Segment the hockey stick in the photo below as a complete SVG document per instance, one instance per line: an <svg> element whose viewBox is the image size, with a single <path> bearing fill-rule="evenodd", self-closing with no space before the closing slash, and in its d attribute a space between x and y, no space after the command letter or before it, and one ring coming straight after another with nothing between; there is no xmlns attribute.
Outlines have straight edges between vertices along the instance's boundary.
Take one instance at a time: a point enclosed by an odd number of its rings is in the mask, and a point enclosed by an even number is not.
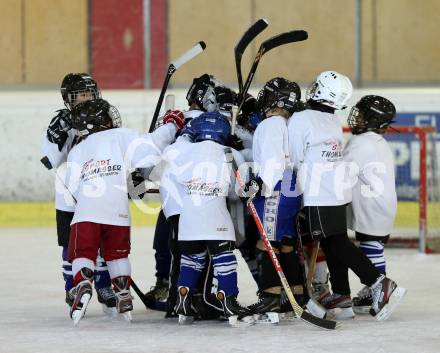
<svg viewBox="0 0 440 353"><path fill-rule="evenodd" d="M319 317L314 316L303 309L296 301L275 253L262 224L252 200L253 197L250 197L247 202L247 207L255 222L260 233L265 246L269 254L275 269L279 276L282 285L296 316L306 323L313 325L317 327L329 330L333 330L341 326L338 322L330 320L318 318ZM226 147L225 150L226 155L230 157L234 174L239 185L243 189L245 185L239 171L238 166L234 158L230 147Z"/></svg>
<svg viewBox="0 0 440 353"><path fill-rule="evenodd" d="M308 267L307 278L306 284L308 289L311 289L312 285L313 276L316 269L316 264L318 253L320 248L320 244L319 241L315 241L311 256L310 263Z"/></svg>
<svg viewBox="0 0 440 353"><path fill-rule="evenodd" d="M134 290L147 309L149 309L148 302L145 297L144 293L142 292L134 281L132 277L131 280L131 286Z"/></svg>
<svg viewBox="0 0 440 353"><path fill-rule="evenodd" d="M267 20L261 18L251 26L245 32L237 43L234 49L234 53L236 68L237 77L239 89L239 95L243 90L243 80L241 68L241 62L242 56L244 52L252 40L254 40L261 32L267 28L268 24Z"/></svg>
<svg viewBox="0 0 440 353"><path fill-rule="evenodd" d="M154 113L149 129L150 134L154 130L163 100L170 80L175 71L184 64L192 59L199 54L203 52L207 45L202 41L198 43L182 55L169 65L165 78L156 107Z"/></svg>
<svg viewBox="0 0 440 353"><path fill-rule="evenodd" d="M263 55L269 51L275 48L285 44L297 42L306 40L308 37L308 33L303 30L294 30L292 31L286 32L270 38L262 43L254 59L253 65L250 70L245 83L243 89L241 100L239 107L238 113L240 112L245 99L244 97L248 90L252 82L259 63Z"/></svg>
<svg viewBox="0 0 440 353"><path fill-rule="evenodd" d="M245 101L246 94L248 91L252 82L259 63L263 55L269 51L277 47L285 44L297 42L306 40L308 37L308 33L303 30L295 30L283 33L270 38L263 42L260 46L248 75L241 94L241 99L240 103L238 107L237 115L239 114ZM236 117L233 116L232 123L232 134L235 134Z"/></svg>
<svg viewBox="0 0 440 353"><path fill-rule="evenodd" d="M318 302L314 298L312 294L312 290L311 285L308 285L306 278L307 278L306 273L306 265L305 254L301 235L298 231L298 258L301 266L303 279L304 279L304 287L306 291L308 299L306 306L309 311L314 315L321 318L329 318L327 315L327 310Z"/></svg>

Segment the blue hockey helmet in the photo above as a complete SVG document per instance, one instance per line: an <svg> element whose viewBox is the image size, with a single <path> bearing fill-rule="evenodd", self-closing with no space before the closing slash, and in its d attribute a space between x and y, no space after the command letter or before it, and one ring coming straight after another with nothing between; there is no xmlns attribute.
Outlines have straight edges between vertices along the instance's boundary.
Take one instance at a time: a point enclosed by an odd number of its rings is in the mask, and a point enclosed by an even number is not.
<svg viewBox="0 0 440 353"><path fill-rule="evenodd" d="M196 118L191 121L191 126L194 136L194 141L198 142L206 140L211 140L217 142L221 144L226 144L230 136L231 132L231 127L229 122L227 118L219 112L208 112L202 114Z"/></svg>

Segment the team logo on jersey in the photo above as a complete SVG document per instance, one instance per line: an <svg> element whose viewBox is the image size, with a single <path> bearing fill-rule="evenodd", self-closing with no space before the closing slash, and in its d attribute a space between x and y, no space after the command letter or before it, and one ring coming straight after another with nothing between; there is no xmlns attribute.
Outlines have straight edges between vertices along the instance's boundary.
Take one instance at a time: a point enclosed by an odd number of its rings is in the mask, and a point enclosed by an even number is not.
<svg viewBox="0 0 440 353"><path fill-rule="evenodd" d="M337 140L331 139L326 141L322 144L326 147L321 151L321 157L327 161L328 162L334 162L342 160L342 150L343 152L342 142Z"/></svg>
<svg viewBox="0 0 440 353"><path fill-rule="evenodd" d="M200 178L196 178L183 183L186 187L186 193L189 195L212 196L216 197L221 196L227 196L227 190L218 182L203 182Z"/></svg>
<svg viewBox="0 0 440 353"><path fill-rule="evenodd" d="M119 164L113 164L111 159L101 160L97 160L91 159L83 164L80 176L81 180L85 181L93 179L99 177L103 177L112 175L116 175L120 173L123 167Z"/></svg>

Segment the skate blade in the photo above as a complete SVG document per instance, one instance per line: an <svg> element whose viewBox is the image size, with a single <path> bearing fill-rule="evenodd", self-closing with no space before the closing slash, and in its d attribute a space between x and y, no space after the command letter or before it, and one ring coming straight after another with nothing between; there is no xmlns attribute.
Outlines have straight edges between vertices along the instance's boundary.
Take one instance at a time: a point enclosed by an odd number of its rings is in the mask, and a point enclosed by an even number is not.
<svg viewBox="0 0 440 353"><path fill-rule="evenodd" d="M389 318L389 317L395 310L399 304L400 304L407 292L407 289L400 287L396 287L396 288L392 293L387 304L376 314L376 319L379 321L383 321Z"/></svg>
<svg viewBox="0 0 440 353"><path fill-rule="evenodd" d="M355 314L352 307L347 307L349 308L338 308L330 309L328 310L329 316L330 318L331 316L333 320L343 320L354 319L355 315Z"/></svg>
<svg viewBox="0 0 440 353"><path fill-rule="evenodd" d="M117 311L116 307L109 307L104 304L100 304L102 305L102 310L104 314L110 317L116 317L118 315L118 311Z"/></svg>
<svg viewBox="0 0 440 353"><path fill-rule="evenodd" d="M279 314L275 312L268 312L264 314L256 314L254 315L254 319L256 324L279 324L280 318L279 319Z"/></svg>
<svg viewBox="0 0 440 353"><path fill-rule="evenodd" d="M228 321L230 326L235 328L240 327L245 327L250 326L255 324L255 320L253 316L247 316L240 319L239 319L237 315L236 315L228 317Z"/></svg>
<svg viewBox="0 0 440 353"><path fill-rule="evenodd" d="M289 322L294 321L298 318L297 317L293 311L288 312L280 313L279 316L280 321L284 321Z"/></svg>
<svg viewBox="0 0 440 353"><path fill-rule="evenodd" d="M194 320L194 317L190 316L187 316L180 314L179 313L178 320L179 325L189 325L193 324Z"/></svg>
<svg viewBox="0 0 440 353"><path fill-rule="evenodd" d="M72 318L74 326L77 326L81 319L84 317L86 310L91 298L91 294L86 293L81 297L80 301L82 304L82 308L79 310L75 310L72 314Z"/></svg>
<svg viewBox="0 0 440 353"><path fill-rule="evenodd" d="M322 319L328 318L327 317L327 310L320 304L312 299L311 299L307 302L306 307L309 313L313 315Z"/></svg>
<svg viewBox="0 0 440 353"><path fill-rule="evenodd" d="M131 311L127 311L129 312L121 313L121 317L125 320L123 321L130 322L132 321L132 316Z"/></svg>
<svg viewBox="0 0 440 353"><path fill-rule="evenodd" d="M355 314L359 314L361 315L365 314L369 314L369 309L370 311L371 306L353 306L353 310Z"/></svg>

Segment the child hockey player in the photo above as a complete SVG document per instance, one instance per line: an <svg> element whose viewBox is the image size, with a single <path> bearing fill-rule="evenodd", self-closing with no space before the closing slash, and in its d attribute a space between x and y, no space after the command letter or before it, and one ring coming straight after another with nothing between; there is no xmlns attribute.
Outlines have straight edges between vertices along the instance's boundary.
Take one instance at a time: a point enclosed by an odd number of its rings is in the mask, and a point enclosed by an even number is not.
<svg viewBox="0 0 440 353"><path fill-rule="evenodd" d="M304 207L310 234L315 240L319 240L327 260L333 294L324 298L322 304L329 309L339 309L341 317L354 317L353 313L348 276L349 268L359 277L362 283L370 288L373 299L370 314L381 320L386 319L394 309L392 302L400 300L395 282L381 274L362 252L347 238L346 205L349 201L349 196L344 193L345 169L342 159L342 148L343 140L341 124L335 114L335 110L344 108L352 93L351 81L345 76L333 71L325 71L318 75L307 93L308 109L293 114L288 124L290 157L298 174L298 184L303 193Z"/></svg>
<svg viewBox="0 0 440 353"><path fill-rule="evenodd" d="M384 245L387 241L393 228L393 224L397 209L397 197L396 193L393 155L386 141L382 136L387 130L393 121L396 111L393 103L384 97L373 95L368 95L361 98L352 109L348 118L348 124L352 131L352 135L344 149L344 161L348 163L354 163L357 174L356 183L352 190L352 201L347 210L349 228L355 231L356 240L360 241L359 247L381 274L386 275L386 264L384 254ZM354 311L358 313L367 313L373 303L372 293L369 287L365 286L353 300ZM399 289L404 292L403 288Z"/></svg>
<svg viewBox="0 0 440 353"><path fill-rule="evenodd" d="M92 294L91 288L95 263L95 255L100 247L106 261L116 296L116 306L119 313L123 313L130 320L132 307L132 298L129 290L131 269L128 257L130 250L130 219L127 194L127 175L135 168L150 168L159 162L162 150L173 141L175 134L183 125L183 120L176 116L164 117L164 125L151 134L139 134L131 129L114 128L112 120L108 113L109 104L104 100L98 99L76 105L72 113L72 126L80 133L81 141L70 152L68 158L67 181L69 190L76 202L74 216L72 220L68 254L69 259L72 263L72 270L74 278L74 299L71 309L71 316L76 325L83 316Z"/></svg>
<svg viewBox="0 0 440 353"><path fill-rule="evenodd" d="M155 249L156 271L156 284L145 295L149 303L149 307L153 309L161 310L166 306L167 316L173 316L173 312L176 300L177 286L177 280L180 264L180 255L177 248L177 231L179 208L174 199L178 195L173 195L167 192L167 186L161 186L160 191L163 210L159 214L154 237L153 248ZM194 78L192 83L186 95L186 99L188 103L189 109L183 113L185 118L185 123L205 112L219 111L219 105L228 98L224 96L226 90L219 91L218 82L214 76L208 74L204 74L199 77ZM165 170L161 177L161 185L166 184L169 176ZM167 301L167 305L163 304Z"/></svg>
<svg viewBox="0 0 440 353"><path fill-rule="evenodd" d="M294 240L297 234L295 226L295 217L301 207L301 197L294 191L296 176L290 166L288 158L288 146L287 119L298 109L301 96L300 87L295 83L283 78L277 77L267 82L259 93L257 100L257 106L263 116L263 120L258 125L254 134L252 147L254 166L257 178L249 182L245 192L249 188L251 183L258 184L259 192L253 201L265 230L278 257L281 266L292 289L294 294L303 295L303 280L298 259L294 251ZM280 312L282 285L262 240L257 241L257 260L259 271L259 301L249 307L252 313L261 315L271 312ZM277 320L271 316L267 320ZM286 311L292 311L289 307Z"/></svg>
<svg viewBox="0 0 440 353"><path fill-rule="evenodd" d="M182 141L168 148L165 154L169 153L171 148L176 149L180 153L173 161L175 167L181 170L174 175L177 185L184 190L182 194L182 207L180 211L178 241L181 257L180 272L178 280L178 298L176 309L181 324L192 320L194 315L192 308L192 296L199 284L202 272L205 268L208 253L212 260L215 274L218 281L218 287L217 298L222 304L224 315L229 318L244 320L251 313L237 302L238 289L237 284L237 262L233 252L235 239L234 228L231 217L227 209L226 202L226 196L237 197L235 190L235 181L230 164L227 159L224 144L228 141L231 129L229 121L219 112L203 114L191 121L191 129L194 143ZM234 157L240 163L242 159L237 151L233 150Z"/></svg>
<svg viewBox="0 0 440 353"><path fill-rule="evenodd" d="M67 250L70 232L70 223L73 217L74 203L69 194L58 178L62 179L68 154L70 150L78 141L76 130L71 128L71 110L78 104L88 100L100 98L101 94L97 84L90 75L83 73L69 73L63 78L60 90L66 109L61 109L48 126L43 145L43 157L42 161L48 169L57 168L55 202L58 244L62 247L63 275L65 283L66 302L70 307L73 301L73 296L70 291L73 287L72 267L67 258ZM111 288L111 282L107 267L102 257L98 255L96 260L95 279L94 283L98 300L101 304L105 313L111 314L115 313L116 298ZM121 123L119 113L115 107L110 106L109 111L115 127L119 127Z"/></svg>

